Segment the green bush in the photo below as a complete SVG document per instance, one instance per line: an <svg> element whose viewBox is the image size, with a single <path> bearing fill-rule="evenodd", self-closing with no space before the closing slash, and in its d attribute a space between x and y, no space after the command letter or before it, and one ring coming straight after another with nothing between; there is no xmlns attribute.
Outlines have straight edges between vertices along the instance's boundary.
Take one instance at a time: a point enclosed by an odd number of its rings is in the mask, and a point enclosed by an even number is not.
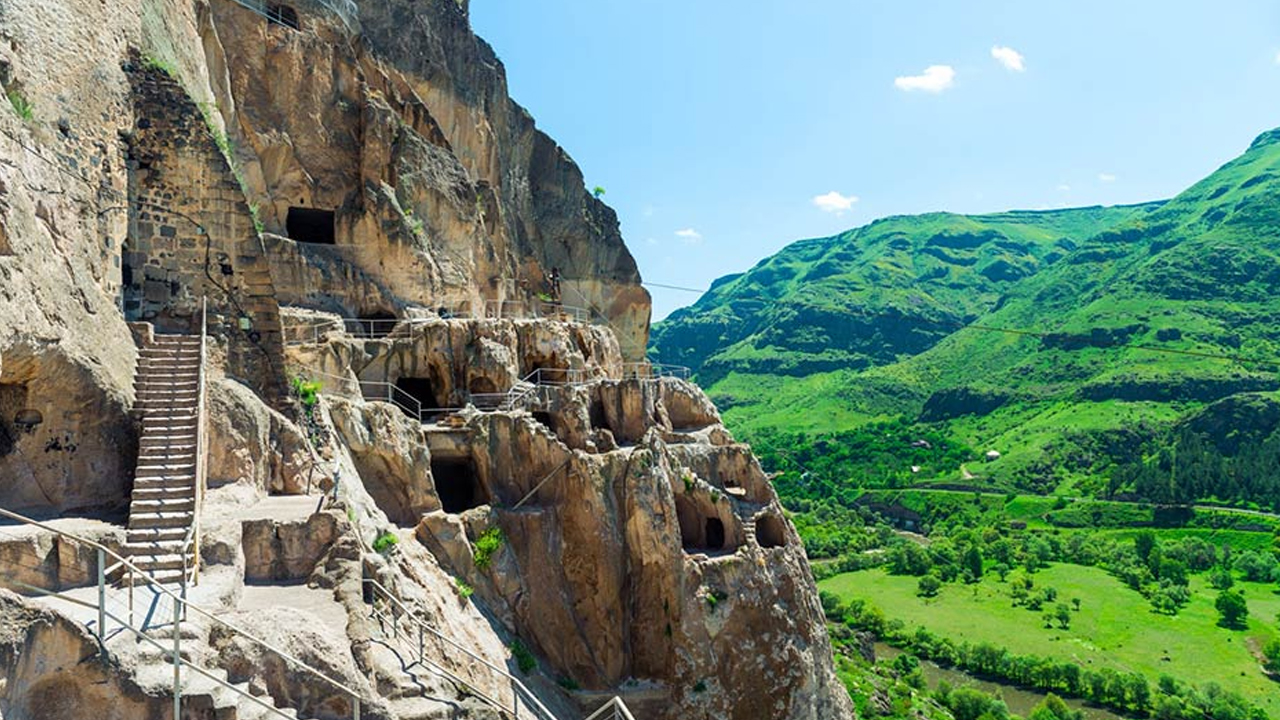
<svg viewBox="0 0 1280 720"><path fill-rule="evenodd" d="M492 562L493 556L502 546L505 541L505 537L501 529L497 527L493 527L482 533L473 546L474 563L477 568L483 570L488 568Z"/></svg>
<svg viewBox="0 0 1280 720"><path fill-rule="evenodd" d="M374 540L373 544L373 548L376 552L384 554L394 547L398 544L398 538L393 532L385 532Z"/></svg>
<svg viewBox="0 0 1280 720"><path fill-rule="evenodd" d="M538 665L536 658L532 653L523 643L518 637L513 641L509 647L511 653L516 662L521 673L526 675L533 671Z"/></svg>

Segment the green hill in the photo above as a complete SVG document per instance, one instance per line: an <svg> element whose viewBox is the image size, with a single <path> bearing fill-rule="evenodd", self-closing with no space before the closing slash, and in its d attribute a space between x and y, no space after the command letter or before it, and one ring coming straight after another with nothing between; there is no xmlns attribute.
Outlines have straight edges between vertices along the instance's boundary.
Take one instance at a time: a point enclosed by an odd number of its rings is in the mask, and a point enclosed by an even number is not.
<svg viewBox="0 0 1280 720"><path fill-rule="evenodd" d="M1133 206L967 216L941 213L881 220L835 237L797 242L742 275L721 278L701 300L654 327L652 349L662 360L690 365L724 409L728 423L766 451L782 442L801 454L818 438L866 448L865 461L848 464L852 484L902 484L932 479L1052 491L1137 492L1158 499L1186 499L1186 495L1269 502L1280 496L1280 483L1253 475L1280 454L1277 365L1280 309L1280 130L1261 135L1244 154L1170 201ZM938 453L932 465L900 440L925 432L971 454L999 451L1000 460L959 465L956 452ZM1167 455L1176 445L1191 455L1178 464Z"/></svg>

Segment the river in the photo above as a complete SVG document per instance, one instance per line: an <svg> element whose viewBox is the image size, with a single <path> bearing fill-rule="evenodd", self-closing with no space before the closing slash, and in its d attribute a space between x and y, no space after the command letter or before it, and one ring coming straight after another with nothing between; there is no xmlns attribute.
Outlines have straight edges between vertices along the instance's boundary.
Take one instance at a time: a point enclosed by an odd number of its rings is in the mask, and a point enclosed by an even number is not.
<svg viewBox="0 0 1280 720"><path fill-rule="evenodd" d="M1010 712L1025 717L1030 714L1031 710L1045 698L1045 693L1021 688L1011 685L980 679L962 671L951 668L944 668L931 661L920 659L920 667L930 689L935 689L940 680L945 680L954 687L970 686L1004 699ZM1122 716L1110 711L1087 705L1078 699L1063 698L1071 708L1081 710L1087 720L1127 720ZM898 649L881 642L875 642L876 659L888 661L904 653Z"/></svg>

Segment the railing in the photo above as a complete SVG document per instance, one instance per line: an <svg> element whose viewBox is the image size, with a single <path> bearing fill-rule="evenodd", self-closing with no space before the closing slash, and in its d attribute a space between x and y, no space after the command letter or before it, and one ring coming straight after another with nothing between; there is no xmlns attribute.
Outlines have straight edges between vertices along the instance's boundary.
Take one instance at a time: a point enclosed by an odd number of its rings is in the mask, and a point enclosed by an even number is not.
<svg viewBox="0 0 1280 720"><path fill-rule="evenodd" d="M389 624L392 638L404 650L402 639L409 644L408 651L414 662L406 662L406 666L418 664L466 688L499 712L514 718L520 716L519 709L521 704L533 711L534 715L545 720L558 720L525 685L503 668L492 663L423 621L398 598L376 580L367 578L362 581L366 588L372 615L386 631ZM434 638L471 661L462 664L484 669L503 685L510 687L509 698L496 698L427 656L426 641L428 637ZM384 610L378 607L380 598L388 605ZM406 621L409 627L402 632L401 621Z"/></svg>
<svg viewBox="0 0 1280 720"><path fill-rule="evenodd" d="M586 720L635 720L631 713L625 704L620 698L615 696L595 712L586 718Z"/></svg>
<svg viewBox="0 0 1280 720"><path fill-rule="evenodd" d="M282 717L294 720L291 716L182 658L181 653L182 634L179 627L191 612L217 623L237 635L267 650L292 666L316 678L350 698L353 720L360 720L360 693L281 649L226 621L211 612L189 602L185 597L185 589L180 595L152 578L148 574L114 551L101 544L1 508L0 516L22 524L41 529L96 551L97 561L97 605L92 604L66 594L31 585L7 576L0 576L0 583L7 583L37 594L55 597L83 607L97 610L97 635L105 653L107 618L163 650L159 643L145 633L153 624L149 621L162 598L168 598L172 608L173 645L170 658L174 666L174 717L181 717L181 667L185 666ZM128 578L128 621L107 610L107 579L118 570ZM141 579L153 596L151 608L140 628L134 626L134 576ZM116 562L109 568L105 567L108 557Z"/></svg>
<svg viewBox="0 0 1280 720"><path fill-rule="evenodd" d="M354 0L314 0L321 5L337 15L349 32L352 30L358 18L358 8ZM264 0L232 0L238 4L257 13L265 18L278 22L278 10L274 13L271 5Z"/></svg>
<svg viewBox="0 0 1280 720"><path fill-rule="evenodd" d="M207 477L206 405L207 383L206 373L207 353L207 297L202 297L201 315L196 437L195 496L193 510L193 523L182 546L183 576L187 576L187 560L189 548L192 552L191 582L198 585L201 565L200 546L202 537L201 513Z"/></svg>
<svg viewBox="0 0 1280 720"><path fill-rule="evenodd" d="M372 616L382 625L390 625L393 640L404 650L400 622L407 621L408 628L403 634L404 642L409 643L408 651L412 658L416 650L416 660L405 665L418 664L470 689L478 697L498 711L513 718L521 717L519 707L526 706L539 720L558 720L557 716L548 709L526 685L506 669L488 661L467 647L438 631L378 581L367 577L364 581ZM432 637L470 660L468 665L485 669L505 686L510 688L510 698L498 699L484 692L427 656L426 637ZM592 720L615 718L622 720L634 720L623 701L615 696L587 719ZM380 598L386 602L388 608L380 609L377 604Z"/></svg>
<svg viewBox="0 0 1280 720"><path fill-rule="evenodd" d="M688 380L691 376L691 371L688 367L648 362L624 363L622 377L624 379L657 380L666 377Z"/></svg>
<svg viewBox="0 0 1280 720"><path fill-rule="evenodd" d="M340 331L355 338L374 339L402 337L412 333L417 326L440 320L462 319L548 319L586 324L591 323L594 313L589 309L545 301L491 300L485 302L484 312L478 314L467 308L422 308L433 313L436 317L374 318L342 317L319 318L291 326L287 320L283 321L285 345L317 344L323 342L329 333Z"/></svg>

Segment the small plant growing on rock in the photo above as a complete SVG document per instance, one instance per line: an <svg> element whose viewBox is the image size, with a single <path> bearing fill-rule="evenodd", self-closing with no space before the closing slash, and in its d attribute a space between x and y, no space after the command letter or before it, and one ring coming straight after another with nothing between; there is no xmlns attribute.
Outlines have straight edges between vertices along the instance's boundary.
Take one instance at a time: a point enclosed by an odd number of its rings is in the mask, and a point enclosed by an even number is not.
<svg viewBox="0 0 1280 720"><path fill-rule="evenodd" d="M163 73L172 78L176 78L177 74L176 67L171 63L162 59L149 55L142 56L142 64L147 69Z"/></svg>
<svg viewBox="0 0 1280 720"><path fill-rule="evenodd" d="M15 90L11 90L7 94L8 99L17 115L24 121L32 121L35 113L32 105L22 94Z"/></svg>
<svg viewBox="0 0 1280 720"><path fill-rule="evenodd" d="M455 583L459 597L464 601L470 598L474 592L474 588L460 578L455 578Z"/></svg>
<svg viewBox="0 0 1280 720"><path fill-rule="evenodd" d="M514 640L509 647L511 653L516 662L519 669L522 674L528 674L536 668L538 664L536 659L532 653L523 643L519 638Z"/></svg>
<svg viewBox="0 0 1280 720"><path fill-rule="evenodd" d="M505 540L502 530L496 526L483 532L473 546L474 563L477 568L483 570L487 569L492 562L493 556L502 546Z"/></svg>
<svg viewBox="0 0 1280 720"><path fill-rule="evenodd" d="M390 532L385 532L374 540L373 545L373 549L380 554L386 554L398 544L398 536Z"/></svg>
<svg viewBox="0 0 1280 720"><path fill-rule="evenodd" d="M570 692L579 690L582 687L574 680L566 676L560 676L557 682L559 686L565 690Z"/></svg>
<svg viewBox="0 0 1280 720"><path fill-rule="evenodd" d="M681 478L683 482L686 494L693 494L696 488L696 480L690 471L686 469L687 470L682 471Z"/></svg>
<svg viewBox="0 0 1280 720"><path fill-rule="evenodd" d="M606 190L604 187L597 185L592 189L592 193L595 198L599 198L606 194Z"/></svg>

